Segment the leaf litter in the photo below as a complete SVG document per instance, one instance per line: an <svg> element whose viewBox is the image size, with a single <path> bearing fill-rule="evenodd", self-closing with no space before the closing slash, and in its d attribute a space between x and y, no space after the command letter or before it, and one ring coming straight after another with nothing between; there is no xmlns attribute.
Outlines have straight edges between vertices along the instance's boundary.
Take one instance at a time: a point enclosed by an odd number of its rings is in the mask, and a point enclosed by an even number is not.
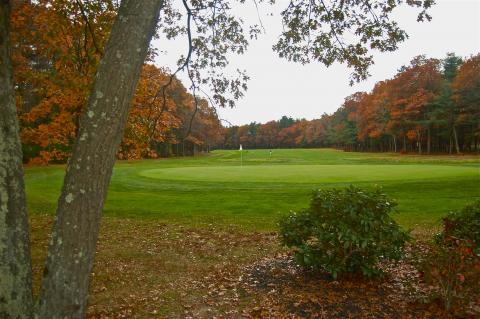
<svg viewBox="0 0 480 319"><path fill-rule="evenodd" d="M381 265L388 274L384 279L366 280L354 277L335 280L327 273L314 273L303 269L296 265L292 254L279 247L275 233L245 232L235 226L217 226L210 224L195 226L159 222L155 220L104 218L102 225L92 277L88 313L88 318L420 318L474 318L479 313L463 314L457 317L444 312L439 302L432 302L427 298L435 288L422 283L421 276L413 265L410 254L400 262ZM31 220L32 234L32 253L35 291L38 291L52 220L51 216L33 216Z"/></svg>

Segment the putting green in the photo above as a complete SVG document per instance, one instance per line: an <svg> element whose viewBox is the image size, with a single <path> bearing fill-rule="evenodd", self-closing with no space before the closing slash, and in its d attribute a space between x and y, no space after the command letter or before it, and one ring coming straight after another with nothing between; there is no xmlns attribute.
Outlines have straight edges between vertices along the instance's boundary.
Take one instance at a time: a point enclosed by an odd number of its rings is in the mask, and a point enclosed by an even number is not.
<svg viewBox="0 0 480 319"><path fill-rule="evenodd" d="M145 170L138 173L142 176L155 179L165 180L209 182L239 182L290 183L337 183L382 181L440 179L453 179L457 177L478 176L480 171L477 167L434 165L260 165L258 166L220 166L198 167L183 167Z"/></svg>

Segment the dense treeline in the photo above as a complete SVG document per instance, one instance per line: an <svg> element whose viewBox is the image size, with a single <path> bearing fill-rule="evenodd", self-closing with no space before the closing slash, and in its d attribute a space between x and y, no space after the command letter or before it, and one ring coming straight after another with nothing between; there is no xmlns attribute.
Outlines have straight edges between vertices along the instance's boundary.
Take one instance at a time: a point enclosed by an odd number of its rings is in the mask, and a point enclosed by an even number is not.
<svg viewBox="0 0 480 319"><path fill-rule="evenodd" d="M25 163L36 163L65 162L70 155L77 134L79 117L84 107L101 57L117 11L118 1L108 0L88 1L46 0L42 1L20 1L14 8L12 15L12 57L15 69L15 86ZM167 70L159 69L151 63L156 51L151 50L148 61L144 66L129 116L118 157L124 159L151 158L174 155L188 155L198 151L207 150L221 138L222 128L214 109L204 100L194 98L177 78L172 78Z"/></svg>
<svg viewBox="0 0 480 319"><path fill-rule="evenodd" d="M171 78L168 70L159 68L152 64L156 52L151 50L136 91L118 157L122 159L131 159L189 155L215 147L236 148L241 144L248 148L309 147L333 147L359 151L430 152L454 153L479 151L480 144L480 55L463 59L450 53L444 60L415 57L408 66L402 67L394 78L379 82L370 93L358 92L346 98L342 106L333 115L323 114L319 120L295 120L288 117L262 124L253 122L247 125L223 128L215 110L203 99L195 98L177 78ZM65 162L70 155L77 134L79 117L83 109L118 6L115 0L88 1L46 0L42 1L21 1L15 6L12 18L12 35L17 101L25 163L38 163Z"/></svg>
<svg viewBox="0 0 480 319"><path fill-rule="evenodd" d="M252 123L241 126L233 126L225 129L224 140L220 147L229 148L237 148L239 143L248 148L310 147L334 147L352 151L385 151L394 152L445 153L478 152L480 148L480 54L463 59L453 54L448 54L444 60L428 59L424 56L416 56L408 66L403 66L392 79L378 82L370 93L358 92L346 98L342 106L331 115L323 114L318 120L295 120L285 116L278 121L271 121L264 124Z"/></svg>

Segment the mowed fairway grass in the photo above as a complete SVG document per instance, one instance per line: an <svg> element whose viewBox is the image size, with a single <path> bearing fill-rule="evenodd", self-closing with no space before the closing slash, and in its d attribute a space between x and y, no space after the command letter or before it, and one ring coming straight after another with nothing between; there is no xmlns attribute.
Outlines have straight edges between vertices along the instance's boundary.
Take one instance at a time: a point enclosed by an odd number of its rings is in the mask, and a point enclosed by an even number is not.
<svg viewBox="0 0 480 319"><path fill-rule="evenodd" d="M271 157L268 150L243 150L243 167L240 161L240 152L219 150L206 155L186 158L117 162L104 211L106 216L151 219L196 227L204 225L228 226L232 225L245 230L271 231L276 229L276 223L280 215L307 207L310 195L314 189L347 186L351 184L367 188L381 186L387 194L398 202L397 211L393 216L404 228L435 228L443 216L451 210L457 209L480 197L480 161L478 156L423 156L388 154L354 153L328 149L290 149L286 150L273 150ZM29 214L53 214L64 174L64 166L25 168Z"/></svg>

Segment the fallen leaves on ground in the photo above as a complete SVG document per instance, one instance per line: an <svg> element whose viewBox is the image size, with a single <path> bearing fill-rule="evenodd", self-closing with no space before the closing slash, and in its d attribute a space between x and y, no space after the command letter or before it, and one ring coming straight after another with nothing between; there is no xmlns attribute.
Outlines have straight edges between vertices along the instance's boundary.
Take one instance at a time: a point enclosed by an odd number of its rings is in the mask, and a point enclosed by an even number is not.
<svg viewBox="0 0 480 319"><path fill-rule="evenodd" d="M272 233L247 233L234 226L203 225L196 227L177 224L167 224L152 220L104 218L92 276L90 302L88 318L450 318L437 303L421 303L417 300L426 300L432 288L421 283L420 275L408 258L398 263L387 263L382 265L389 275L381 280L363 280L359 278L346 278L334 280L331 275L306 271L296 265L291 255L279 248L276 236ZM51 217L34 216L32 220L32 247L34 283L38 289L48 238L52 223Z"/></svg>

